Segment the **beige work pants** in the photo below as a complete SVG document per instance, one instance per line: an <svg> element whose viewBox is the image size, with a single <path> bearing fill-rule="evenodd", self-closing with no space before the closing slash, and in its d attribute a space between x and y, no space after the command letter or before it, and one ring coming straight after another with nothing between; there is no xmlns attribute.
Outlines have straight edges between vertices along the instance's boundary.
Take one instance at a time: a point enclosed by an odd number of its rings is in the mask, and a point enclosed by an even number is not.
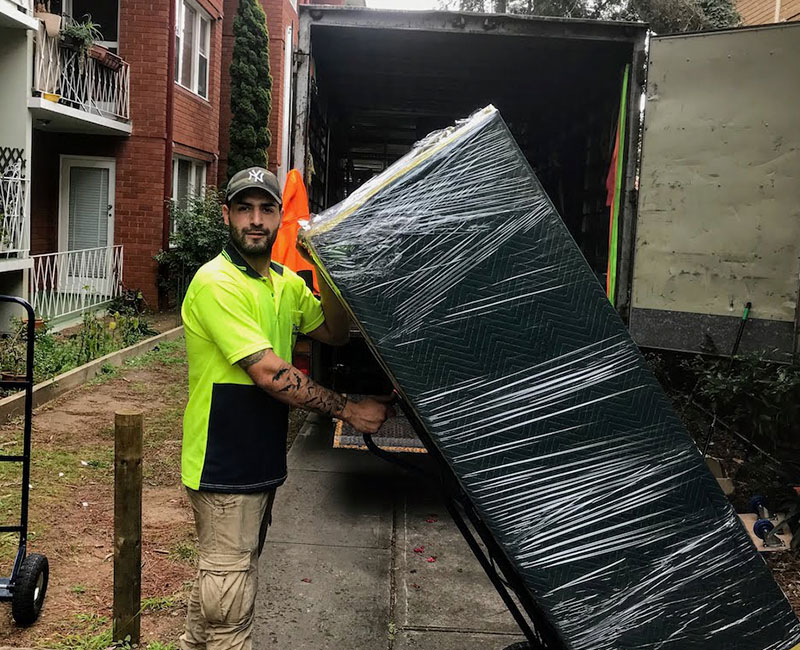
<svg viewBox="0 0 800 650"><path fill-rule="evenodd" d="M249 494L227 494L186 489L194 512L196 529L199 540L198 572L188 604L185 631L180 640L181 650L252 650L252 627L258 580L258 558L262 550L270 520L275 491Z"/></svg>

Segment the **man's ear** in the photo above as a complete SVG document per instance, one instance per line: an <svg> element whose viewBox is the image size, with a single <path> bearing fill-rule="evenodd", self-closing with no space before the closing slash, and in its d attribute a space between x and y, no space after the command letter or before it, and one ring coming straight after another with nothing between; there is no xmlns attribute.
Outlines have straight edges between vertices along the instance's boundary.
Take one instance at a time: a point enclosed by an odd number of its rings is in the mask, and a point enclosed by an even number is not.
<svg viewBox="0 0 800 650"><path fill-rule="evenodd" d="M225 204L222 205L222 210L223 220L226 225L230 225L229 220L229 206Z"/></svg>

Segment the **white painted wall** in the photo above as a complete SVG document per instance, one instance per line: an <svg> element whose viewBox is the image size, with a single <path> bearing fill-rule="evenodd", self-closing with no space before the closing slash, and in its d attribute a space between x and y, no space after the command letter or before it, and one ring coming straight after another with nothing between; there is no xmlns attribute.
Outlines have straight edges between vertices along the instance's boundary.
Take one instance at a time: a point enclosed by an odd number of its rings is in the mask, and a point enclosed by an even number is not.
<svg viewBox="0 0 800 650"><path fill-rule="evenodd" d="M30 118L28 114L27 103L32 81L32 39L28 30L20 29L0 28L0 146L24 148L29 155L30 147Z"/></svg>
<svg viewBox="0 0 800 650"><path fill-rule="evenodd" d="M27 225L26 241L30 243L30 196L34 188L30 185L32 137L32 121L27 104L31 92L33 68L33 31L17 28L4 28L0 29L0 147L22 148L25 152L26 174L29 180L26 205ZM0 265L0 291L17 295L27 298L27 271L22 270L31 264L29 259L22 259L26 256L21 254L18 258L4 259ZM8 309L0 310L0 330L7 323Z"/></svg>

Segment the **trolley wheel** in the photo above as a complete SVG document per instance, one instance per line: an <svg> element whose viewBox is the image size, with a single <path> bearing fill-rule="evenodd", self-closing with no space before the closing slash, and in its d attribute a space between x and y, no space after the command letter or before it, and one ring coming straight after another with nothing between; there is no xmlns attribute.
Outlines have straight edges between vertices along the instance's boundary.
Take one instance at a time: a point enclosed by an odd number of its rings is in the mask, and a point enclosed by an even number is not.
<svg viewBox="0 0 800 650"><path fill-rule="evenodd" d="M16 577L13 591L12 606L12 615L17 624L21 626L27 626L32 624L36 621L40 614L48 585L49 565L46 557L39 554L30 554L24 560Z"/></svg>
<svg viewBox="0 0 800 650"><path fill-rule="evenodd" d="M759 509L765 507L766 507L766 499L762 496L755 495L751 497L748 503L749 511L757 515L760 514Z"/></svg>
<svg viewBox="0 0 800 650"><path fill-rule="evenodd" d="M774 529L774 525L770 520L766 519L759 519L754 523L753 527L753 531L757 537L761 538L762 540L766 538L770 531Z"/></svg>
<svg viewBox="0 0 800 650"><path fill-rule="evenodd" d="M531 647L528 642L518 642L506 647L504 650L531 650Z"/></svg>

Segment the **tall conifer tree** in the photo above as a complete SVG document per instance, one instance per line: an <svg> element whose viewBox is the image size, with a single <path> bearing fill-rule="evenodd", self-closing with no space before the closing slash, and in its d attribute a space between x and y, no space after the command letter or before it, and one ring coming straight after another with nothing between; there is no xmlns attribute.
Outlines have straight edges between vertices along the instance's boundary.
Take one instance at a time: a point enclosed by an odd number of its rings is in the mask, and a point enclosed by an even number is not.
<svg viewBox="0 0 800 650"><path fill-rule="evenodd" d="M229 130L228 178L241 169L255 165L267 167L267 152L271 139L268 123L271 107L272 78L270 73L269 50L269 38L265 13L258 0L240 0L234 20L234 45L230 73L231 97L231 118Z"/></svg>

